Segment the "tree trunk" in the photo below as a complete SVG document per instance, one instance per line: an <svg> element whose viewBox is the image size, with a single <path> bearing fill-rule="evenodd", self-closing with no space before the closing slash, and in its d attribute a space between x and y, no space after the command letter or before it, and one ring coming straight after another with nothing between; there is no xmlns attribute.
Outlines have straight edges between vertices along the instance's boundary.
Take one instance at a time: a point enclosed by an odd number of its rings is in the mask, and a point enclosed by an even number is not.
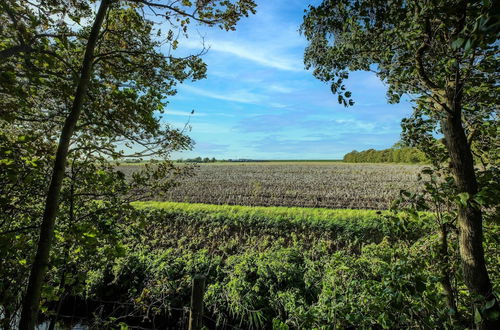
<svg viewBox="0 0 500 330"><path fill-rule="evenodd" d="M439 255L440 259L441 281L446 299L448 308L449 308L451 313L450 315L452 322L459 324L460 320L460 316L457 308L454 291L451 283L450 272L449 258L448 247L448 229L446 224L440 224L439 237L440 242Z"/></svg>
<svg viewBox="0 0 500 330"><path fill-rule="evenodd" d="M481 309L486 301L490 301L495 298L492 291L492 287L485 264L483 244L482 213L480 209L471 203L464 205L460 204L458 208L459 249L464 280L473 299L478 301L475 308ZM468 193L472 198L478 191L478 186L474 168L472 153L461 121L461 109L456 104L448 108L455 110L445 116L441 124L450 158L450 162L459 193ZM482 321L477 325L483 329L495 328L500 329L499 320L486 320L483 315ZM492 308L499 310L498 300Z"/></svg>
<svg viewBox="0 0 500 330"><path fill-rule="evenodd" d="M66 163L70 141L74 132L76 124L80 116L90 80L94 55L94 50L97 42L100 29L111 0L102 0L90 33L85 52L80 75L71 111L66 119L61 133L54 164L52 176L46 200L44 213L40 230L40 234L35 257L32 266L27 289L23 302L23 306L19 326L20 330L31 330L35 328L37 320L42 285L47 271L50 252L54 230L56 216L58 211L60 190L65 173Z"/></svg>

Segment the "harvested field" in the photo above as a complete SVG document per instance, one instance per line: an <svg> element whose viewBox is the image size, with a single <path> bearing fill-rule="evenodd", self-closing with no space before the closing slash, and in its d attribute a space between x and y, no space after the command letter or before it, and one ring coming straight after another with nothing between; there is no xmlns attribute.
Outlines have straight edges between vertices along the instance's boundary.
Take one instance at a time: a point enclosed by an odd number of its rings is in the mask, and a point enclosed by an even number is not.
<svg viewBox="0 0 500 330"><path fill-rule="evenodd" d="M411 165L377 164L353 164L333 162L292 162L286 163L272 162L262 163L226 163L202 164L196 169L193 177L184 178L179 185L171 190L163 200L178 202L262 206L312 207L366 209L385 209L393 199L397 197L401 189L413 190L418 189L417 175L421 166ZM123 166L125 171L131 171L133 167Z"/></svg>

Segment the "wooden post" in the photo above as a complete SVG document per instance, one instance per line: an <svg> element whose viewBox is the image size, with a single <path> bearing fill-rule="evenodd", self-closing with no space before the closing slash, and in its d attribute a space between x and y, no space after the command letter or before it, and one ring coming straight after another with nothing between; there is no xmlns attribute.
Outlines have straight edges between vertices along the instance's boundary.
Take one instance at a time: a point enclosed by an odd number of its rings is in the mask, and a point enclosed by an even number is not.
<svg viewBox="0 0 500 330"><path fill-rule="evenodd" d="M189 330L201 330L203 326L203 321L202 323L203 315L203 299L205 287L205 277L202 275L195 275L193 279L192 293L191 298L191 306L189 318Z"/></svg>

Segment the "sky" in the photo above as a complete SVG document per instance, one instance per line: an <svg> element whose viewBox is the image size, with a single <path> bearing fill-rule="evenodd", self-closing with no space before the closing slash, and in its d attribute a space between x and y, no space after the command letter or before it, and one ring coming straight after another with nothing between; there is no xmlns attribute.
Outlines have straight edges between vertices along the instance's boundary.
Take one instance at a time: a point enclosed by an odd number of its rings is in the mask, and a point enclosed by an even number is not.
<svg viewBox="0 0 500 330"><path fill-rule="evenodd" d="M257 1L257 13L239 22L236 31L227 32L216 28L197 27L191 28L189 40L180 40L180 52L198 53L202 48L202 40L209 49L203 57L208 67L207 78L196 82L186 82L178 87L178 94L170 98L163 119L174 127L183 128L188 121L190 129L187 133L195 142L194 150L174 153L173 158L212 157L223 159L340 159L344 154L353 150L380 149L388 148L398 141L401 133L400 120L411 113L411 104L406 101L393 105L387 104L386 93L387 87L371 72L352 72L347 83L348 89L352 91L355 105L348 108L338 104L336 95L332 94L329 85L314 78L311 72L304 69L303 56L307 41L298 31L306 8L311 1L296 0Z"/></svg>

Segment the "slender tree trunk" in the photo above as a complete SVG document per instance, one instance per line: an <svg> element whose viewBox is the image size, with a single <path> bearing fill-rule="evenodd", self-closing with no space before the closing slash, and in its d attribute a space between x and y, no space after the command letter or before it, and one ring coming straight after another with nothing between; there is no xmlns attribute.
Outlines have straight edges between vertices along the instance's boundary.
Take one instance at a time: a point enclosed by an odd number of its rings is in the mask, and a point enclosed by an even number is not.
<svg viewBox="0 0 500 330"><path fill-rule="evenodd" d="M440 264L441 274L441 283L443 288L447 303L447 305L451 312L450 317L453 323L460 324L461 320L460 315L457 308L455 296L453 288L451 283L450 272L449 258L448 245L448 229L446 225L441 223L439 233L440 246L439 253L441 265Z"/></svg>
<svg viewBox="0 0 500 330"><path fill-rule="evenodd" d="M480 209L471 203L464 205L459 205L458 212L459 242L459 247L464 280L472 296L484 297L478 301L477 308L481 308L486 301L490 301L495 298L492 291L492 286L488 274L484 257L482 219L482 213ZM474 168L472 153L461 121L461 108L455 104L450 103L449 109L453 109L452 113L448 113L445 119L442 120L441 124L450 158L450 162L455 178L459 193L468 193L472 198L478 191L478 186ZM500 329L499 320L493 321L485 320L484 316L482 321L478 326L483 329ZM498 300L492 308L499 310Z"/></svg>
<svg viewBox="0 0 500 330"><path fill-rule="evenodd" d="M111 0L102 0L92 27L86 48L81 70L80 77L71 111L66 119L61 133L54 164L52 176L46 199L45 207L36 254L32 266L27 289L23 302L23 305L19 327L22 330L30 330L34 329L37 321L42 284L47 270L55 223L56 215L58 211L60 190L65 173L66 163L70 141L82 110L84 99L86 95L91 75L95 47L98 39L99 32L110 4Z"/></svg>
<svg viewBox="0 0 500 330"><path fill-rule="evenodd" d="M58 320L62 304L66 294L66 276L68 269L68 262L70 247L70 243L67 241L64 247L64 252L63 265L61 269L60 282L58 288L58 294L59 296L56 308L55 313L52 317L49 325L48 330L55 330L57 320ZM69 219L69 223L72 224L74 223L74 212L75 188L74 163L74 159L71 168L71 177L70 194Z"/></svg>

